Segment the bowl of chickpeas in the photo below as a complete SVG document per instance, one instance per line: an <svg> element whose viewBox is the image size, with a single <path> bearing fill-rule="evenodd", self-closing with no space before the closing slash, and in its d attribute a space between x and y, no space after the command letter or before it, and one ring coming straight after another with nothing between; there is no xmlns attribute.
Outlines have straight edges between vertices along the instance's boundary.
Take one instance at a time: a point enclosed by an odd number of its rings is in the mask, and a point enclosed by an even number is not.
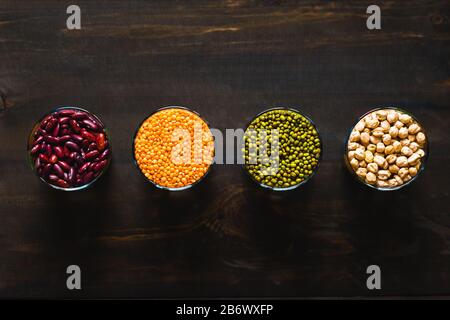
<svg viewBox="0 0 450 320"><path fill-rule="evenodd" d="M158 188L173 191L185 190L199 183L209 172L214 159L214 138L206 121L197 113L185 107L171 106L156 110L140 123L134 137L132 150L135 163L147 180Z"/></svg>
<svg viewBox="0 0 450 320"><path fill-rule="evenodd" d="M428 136L425 130L416 117L407 111L396 107L372 109L360 117L355 125L351 130L345 144L345 163L350 172L361 183L377 190L388 191L398 190L412 183L424 171L429 152Z"/></svg>

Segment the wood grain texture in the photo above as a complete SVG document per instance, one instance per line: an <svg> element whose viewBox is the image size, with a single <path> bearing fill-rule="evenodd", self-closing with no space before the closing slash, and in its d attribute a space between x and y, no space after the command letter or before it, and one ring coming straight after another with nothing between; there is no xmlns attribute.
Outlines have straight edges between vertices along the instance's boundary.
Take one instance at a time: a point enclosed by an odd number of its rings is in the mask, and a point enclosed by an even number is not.
<svg viewBox="0 0 450 320"><path fill-rule="evenodd" d="M382 9L382 31L368 31L365 26L367 4L363 1L265 1L247 0L197 1L76 1L82 8L82 31L65 31L66 5L62 1L39 0L27 1L1 0L0 11L0 297L258 297L450 295L450 216L449 185L450 167L448 123L450 119L450 37L448 1L378 1ZM260 189L235 165L216 165L204 181L191 190L172 194L155 189L145 181L132 162L131 139L138 123L156 108L169 105L183 105L198 111L215 129L242 128L254 115L267 108L280 105L298 107L315 121L324 139L324 156L318 173L306 186L292 192L275 193ZM403 106L415 114L429 131L431 153L425 173L412 186L398 192L382 193L364 189L346 173L343 163L343 142L355 120L370 108L389 105ZM50 190L33 175L26 161L25 145L30 128L45 113L59 105L82 106L99 115L109 129L113 150L113 162L108 172L91 190L69 194ZM76 263L83 269L83 291L70 293L65 287L65 267ZM382 266L382 292L369 292L365 286L365 268L372 263Z"/></svg>

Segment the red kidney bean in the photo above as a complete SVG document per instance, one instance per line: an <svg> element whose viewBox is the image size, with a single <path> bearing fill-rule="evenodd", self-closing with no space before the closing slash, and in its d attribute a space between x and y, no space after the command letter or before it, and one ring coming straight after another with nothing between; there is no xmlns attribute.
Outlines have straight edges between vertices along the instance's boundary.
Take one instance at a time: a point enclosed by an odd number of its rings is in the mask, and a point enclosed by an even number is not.
<svg viewBox="0 0 450 320"><path fill-rule="evenodd" d="M58 165L65 171L70 171L71 167L68 163L62 160L60 160L59 162L58 160Z"/></svg>
<svg viewBox="0 0 450 320"><path fill-rule="evenodd" d="M53 154L54 155L51 155L49 159L50 163L54 164L58 162L58 158L57 156Z"/></svg>
<svg viewBox="0 0 450 320"><path fill-rule="evenodd" d="M68 180L66 180L72 184L74 184L76 179L75 170L72 166L69 170L68 176Z"/></svg>
<svg viewBox="0 0 450 320"><path fill-rule="evenodd" d="M42 152L40 155L39 153L39 158L41 162L43 162L48 163L49 161L48 157L44 154Z"/></svg>
<svg viewBox="0 0 450 320"><path fill-rule="evenodd" d="M97 143L98 148L100 151L104 150L106 146L105 144L106 140L105 139L105 135L103 133L99 133L97 136L96 141L96 145Z"/></svg>
<svg viewBox="0 0 450 320"><path fill-rule="evenodd" d="M81 145L83 149L87 149L88 148L90 144L88 140L83 140L81 143Z"/></svg>
<svg viewBox="0 0 450 320"><path fill-rule="evenodd" d="M99 172L105 168L108 162L107 160L102 160L104 161L101 161L97 163L96 164L93 169L95 172Z"/></svg>
<svg viewBox="0 0 450 320"><path fill-rule="evenodd" d="M56 186L57 185L62 188L68 188L70 187L69 183L62 179L58 179L56 182Z"/></svg>
<svg viewBox="0 0 450 320"><path fill-rule="evenodd" d="M57 164L53 164L53 172L57 174L56 175L62 179L64 179L64 173L61 167Z"/></svg>
<svg viewBox="0 0 450 320"><path fill-rule="evenodd" d="M81 130L81 128L76 120L72 119L71 118L70 122L69 122L71 127L75 133L79 133Z"/></svg>
<svg viewBox="0 0 450 320"><path fill-rule="evenodd" d="M71 116L75 113L75 111L70 109L63 109L59 111L58 110L57 114L62 117Z"/></svg>
<svg viewBox="0 0 450 320"><path fill-rule="evenodd" d="M58 158L63 158L64 156L64 151L62 147L60 146L56 146L52 148L54 149L53 150L55 154L56 154Z"/></svg>
<svg viewBox="0 0 450 320"><path fill-rule="evenodd" d="M68 116L59 118L59 124L61 124L61 125L69 123L70 117L66 117Z"/></svg>
<svg viewBox="0 0 450 320"><path fill-rule="evenodd" d="M41 145L38 144L36 145L31 149L30 153L33 155L37 154L40 150L41 149Z"/></svg>
<svg viewBox="0 0 450 320"><path fill-rule="evenodd" d="M94 172L90 171L88 172L84 175L82 179L84 184L86 184L90 182L94 177Z"/></svg>
<svg viewBox="0 0 450 320"><path fill-rule="evenodd" d="M60 132L61 135L66 136L64 135L68 135L70 134L70 130L66 128L62 128Z"/></svg>
<svg viewBox="0 0 450 320"><path fill-rule="evenodd" d="M80 151L80 150L79 146L75 143L71 141L67 141L65 144L65 146L69 149L73 151Z"/></svg>
<svg viewBox="0 0 450 320"><path fill-rule="evenodd" d="M81 132L81 136L85 139L89 140L91 142L95 142L96 140L96 139L95 135L92 134L87 131L85 130L87 129L82 129Z"/></svg>
<svg viewBox="0 0 450 320"><path fill-rule="evenodd" d="M52 164L48 163L50 164L46 164L43 168L42 175L44 178L48 176L50 173L52 168Z"/></svg>
<svg viewBox="0 0 450 320"><path fill-rule="evenodd" d="M99 131L99 126L98 128L97 124L90 120L86 119L81 122L89 129L95 131Z"/></svg>
<svg viewBox="0 0 450 320"><path fill-rule="evenodd" d="M58 122L58 120L57 119L52 117L52 118L49 119L45 127L45 130L48 132L52 130Z"/></svg>
<svg viewBox="0 0 450 320"><path fill-rule="evenodd" d="M90 143L87 149L88 152L93 150L97 149L97 145L93 142L91 143Z"/></svg>
<svg viewBox="0 0 450 320"><path fill-rule="evenodd" d="M57 137L59 135L60 127L59 123L56 123L56 124L52 132L52 136Z"/></svg>
<svg viewBox="0 0 450 320"><path fill-rule="evenodd" d="M41 147L41 152L46 152L47 148L47 144L44 142L42 142Z"/></svg>
<svg viewBox="0 0 450 320"><path fill-rule="evenodd" d="M65 135L60 137L59 136L60 143L63 143L67 141L71 140L71 135Z"/></svg>
<svg viewBox="0 0 450 320"><path fill-rule="evenodd" d="M48 135L45 135L44 138L46 142L51 144L56 145L60 143L60 142L59 138Z"/></svg>
<svg viewBox="0 0 450 320"><path fill-rule="evenodd" d="M81 175L82 174L87 170L91 163L89 162L87 162L83 164L78 171Z"/></svg>
<svg viewBox="0 0 450 320"><path fill-rule="evenodd" d="M86 161L82 156L78 156L76 159L76 162L81 166L86 163Z"/></svg>
<svg viewBox="0 0 450 320"><path fill-rule="evenodd" d="M42 136L38 136L32 144L34 146L38 145L38 144L44 140L44 137Z"/></svg>
<svg viewBox="0 0 450 320"><path fill-rule="evenodd" d="M106 149L106 151L105 149L99 157L98 160L100 161L106 159L109 155L110 152L109 149Z"/></svg>
<svg viewBox="0 0 450 320"><path fill-rule="evenodd" d="M47 144L49 145L46 145L46 149L45 154L48 156L46 157L50 157L53 153L53 151L51 145Z"/></svg>
<svg viewBox="0 0 450 320"><path fill-rule="evenodd" d="M90 160L95 158L99 155L99 151L98 150L94 150L92 151L91 151L85 154L85 159Z"/></svg>
<svg viewBox="0 0 450 320"><path fill-rule="evenodd" d="M64 155L65 157L69 157L72 151L68 148L66 147L68 146L64 146L63 151L64 149Z"/></svg>
<svg viewBox="0 0 450 320"><path fill-rule="evenodd" d="M51 182L55 182L59 180L59 177L58 176L53 174L49 174L48 178Z"/></svg>
<svg viewBox="0 0 450 320"><path fill-rule="evenodd" d="M72 140L73 140L78 143L83 141L85 139L81 136L76 134L71 134L71 136Z"/></svg>

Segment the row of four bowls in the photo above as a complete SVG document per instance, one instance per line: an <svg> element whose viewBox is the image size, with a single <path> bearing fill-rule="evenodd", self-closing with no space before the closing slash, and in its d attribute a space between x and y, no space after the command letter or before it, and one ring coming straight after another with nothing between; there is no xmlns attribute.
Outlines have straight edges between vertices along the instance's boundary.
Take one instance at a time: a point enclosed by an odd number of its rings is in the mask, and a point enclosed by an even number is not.
<svg viewBox="0 0 450 320"><path fill-rule="evenodd" d="M31 131L28 142L28 153L31 167L38 177L49 186L59 190L70 191L82 190L94 184L106 171L110 165L112 152L107 130L99 117L84 109L76 107L60 107L48 113L37 122ZM345 162L350 172L363 184L381 191L397 190L413 182L424 169L428 153L428 141L423 128L415 116L403 109L390 107L371 110L359 118L345 143ZM214 138L206 121L196 112L184 107L165 107L157 110L141 122L134 136L133 151L135 163L147 180L159 188L174 191L188 189L201 181L208 173L214 161ZM317 171L322 155L323 144L318 130L312 120L296 109L280 107L266 110L255 116L246 128L242 152L244 167L251 178L261 186L278 191L284 191L294 189L306 183Z"/></svg>

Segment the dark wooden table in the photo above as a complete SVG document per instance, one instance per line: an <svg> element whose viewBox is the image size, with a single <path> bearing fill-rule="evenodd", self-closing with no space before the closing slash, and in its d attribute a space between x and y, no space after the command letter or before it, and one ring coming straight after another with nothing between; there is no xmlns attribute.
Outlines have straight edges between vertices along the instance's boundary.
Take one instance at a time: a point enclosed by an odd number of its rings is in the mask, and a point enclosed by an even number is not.
<svg viewBox="0 0 450 320"><path fill-rule="evenodd" d="M32 1L0 0L0 297L273 297L348 296L450 296L450 135L450 38L449 1L377 1L382 10L382 30L366 30L366 8L372 2L358 1L139 1L75 1L82 8L82 31L66 31L66 3L59 1L40 0ZM159 191L146 182L132 162L131 145L133 132L145 116L161 106L184 105L201 113L215 129L242 128L255 114L267 108L281 105L298 107L315 121L324 139L324 157L317 175L305 186L292 192L274 193L256 186L237 165L215 165L207 179L191 190L175 193ZM113 163L108 172L92 189L69 194L49 189L35 177L27 164L25 146L30 129L42 115L58 105L83 106L101 117L109 129L113 147ZM398 192L383 193L366 189L351 178L343 166L343 141L357 118L371 108L388 105L405 107L417 116L429 132L431 152L426 171L413 185ZM71 291L66 288L66 266L77 263L82 269L82 291ZM375 263L382 269L382 291L369 291L366 287L366 268Z"/></svg>

